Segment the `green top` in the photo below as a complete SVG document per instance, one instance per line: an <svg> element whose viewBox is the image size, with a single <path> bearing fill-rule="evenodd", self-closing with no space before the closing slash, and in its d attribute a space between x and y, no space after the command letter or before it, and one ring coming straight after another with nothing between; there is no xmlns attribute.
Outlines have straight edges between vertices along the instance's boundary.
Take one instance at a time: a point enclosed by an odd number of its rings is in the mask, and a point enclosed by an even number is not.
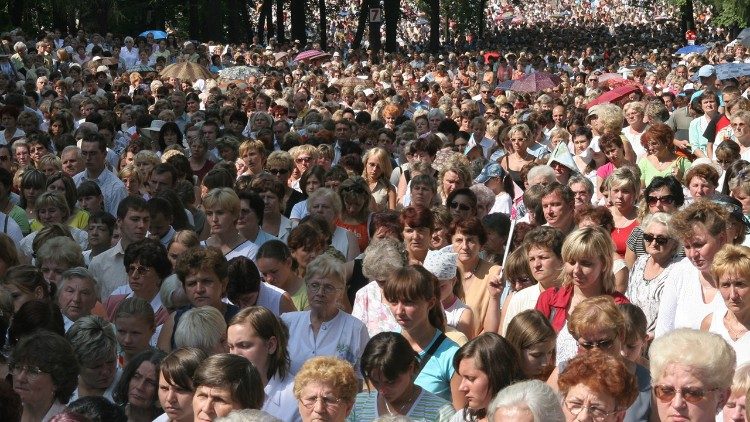
<svg viewBox="0 0 750 422"><path fill-rule="evenodd" d="M641 172L641 179L646 187L648 186L654 177L661 176L661 177L674 176L681 181L685 173L691 166L691 162L684 157L680 156L675 159L669 166L662 170L657 170L648 158L645 156L638 161L638 166Z"/></svg>

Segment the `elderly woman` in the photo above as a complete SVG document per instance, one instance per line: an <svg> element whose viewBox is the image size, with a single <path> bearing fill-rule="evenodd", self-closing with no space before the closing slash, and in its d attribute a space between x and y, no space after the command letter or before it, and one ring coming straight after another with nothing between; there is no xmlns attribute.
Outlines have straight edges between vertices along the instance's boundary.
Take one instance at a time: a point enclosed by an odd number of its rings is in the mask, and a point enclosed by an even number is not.
<svg viewBox="0 0 750 422"><path fill-rule="evenodd" d="M623 295L615 290L614 275L612 270L613 264L613 248L611 238L603 231L597 228L583 228L575 231L566 237L562 250L562 260L565 264L561 285L544 291L540 296L536 305L536 309L549 318L554 329L559 332L565 328L568 316L575 308L575 305L588 298L603 295L608 295L613 297L616 303L629 303L628 299Z"/></svg>
<svg viewBox="0 0 750 422"><path fill-rule="evenodd" d="M674 214L672 220L674 231L679 234L687 257L675 265L675 273L680 275L673 282L665 285L660 302L654 336L658 337L674 329L685 327L697 329L705 317L717 310L725 308L724 302L718 290L717 282L712 271L712 266L715 255L727 242L726 225L728 213L723 207L707 200L699 200Z"/></svg>
<svg viewBox="0 0 750 422"><path fill-rule="evenodd" d="M641 139L643 134L648 127L644 119L645 113L645 103L638 101L633 101L623 105L623 111L627 125L621 132L625 136L632 147L634 152L637 157L644 155L646 151L642 144Z"/></svg>
<svg viewBox="0 0 750 422"><path fill-rule="evenodd" d="M555 361L556 334L549 322L539 311L530 309L517 314L508 324L505 337L515 349L518 355L520 368L525 379L534 379L546 381L553 370Z"/></svg>
<svg viewBox="0 0 750 422"><path fill-rule="evenodd" d="M311 215L319 216L325 221L332 234L331 244L337 250L343 254L347 261L353 260L360 252L357 236L353 233L341 227L336 226L335 223L341 216L342 212L342 204L341 199L337 193L330 189L326 188L319 188L308 197L307 202L307 207Z"/></svg>
<svg viewBox="0 0 750 422"><path fill-rule="evenodd" d="M565 418L559 402L559 398L553 389L543 382L538 380L531 380L513 384L501 390L491 402L487 410L488 420L494 422L511 422L520 420L534 422L564 422Z"/></svg>
<svg viewBox="0 0 750 422"><path fill-rule="evenodd" d="M455 158L454 161L446 164L438 173L438 195L442 204L448 206L448 198L453 191L462 188L466 188L470 187L473 181L470 170L467 165Z"/></svg>
<svg viewBox="0 0 750 422"><path fill-rule="evenodd" d="M153 421L161 412L158 399L159 369L160 363L165 356L165 352L155 349L148 349L135 356L124 369L114 389L113 396L114 403L124 408L129 422L144 422Z"/></svg>
<svg viewBox="0 0 750 422"><path fill-rule="evenodd" d="M390 155L384 148L377 147L371 149L364 155L362 159L365 169L362 176L367 182L369 189L377 207L374 211L381 211L387 209L395 209L396 205L396 190L391 184L389 180L392 170Z"/></svg>
<svg viewBox="0 0 750 422"><path fill-rule="evenodd" d="M716 191L718 185L719 173L713 165L709 164L699 164L693 166L685 173L684 182L688 189L693 200L696 200L702 198L712 199Z"/></svg>
<svg viewBox="0 0 750 422"><path fill-rule="evenodd" d="M482 259L479 254L487 239L487 234L480 220L474 216L466 219L454 221L451 225L450 231L452 251L457 254L457 265L461 279L464 295L463 300L474 312L474 323L472 329L472 337L483 332L497 332L499 328L500 310L500 294L502 290L502 285L499 273L500 267Z"/></svg>
<svg viewBox="0 0 750 422"><path fill-rule="evenodd" d="M614 221L614 227L610 234L615 247L615 251L621 256L625 254L627 240L632 231L639 225L638 216L638 210L636 206L640 189L640 185L637 174L630 167L624 167L616 170L609 176L606 183L609 194L608 198L612 205L609 208Z"/></svg>
<svg viewBox="0 0 750 422"><path fill-rule="evenodd" d="M227 340L226 336L227 324L220 311L213 307L208 306L190 308L182 314L174 330L174 349L187 348L197 348L209 355L227 352Z"/></svg>
<svg viewBox="0 0 750 422"><path fill-rule="evenodd" d="M653 382L654 401L660 420L688 420L698 422L713 422L729 398L736 361L735 352L720 335L684 328L675 330L655 340L649 350L650 369Z"/></svg>
<svg viewBox="0 0 750 422"><path fill-rule="evenodd" d="M9 364L9 372L12 377L13 391L21 398L22 410L21 421L46 421L63 411L76 387L79 373L79 366L71 345L61 336L45 330L39 330L21 338L13 349Z"/></svg>
<svg viewBox="0 0 750 422"><path fill-rule="evenodd" d="M0 281L0 287L11 296L13 304L13 312L17 312L24 304L32 300L49 300L51 296L49 283L45 280L40 270L29 265L19 265L9 269Z"/></svg>
<svg viewBox="0 0 750 422"><path fill-rule="evenodd" d="M383 286L391 273L407 264L406 254L402 243L395 239L386 238L373 241L366 251L362 264L362 271L364 275L370 282L356 292L356 296L353 305L352 315L364 323L371 338L384 331L398 331L399 326L383 296Z"/></svg>
<svg viewBox="0 0 750 422"><path fill-rule="evenodd" d="M354 408L349 416L350 421L372 420L382 415L404 415L415 421L449 421L455 412L449 402L415 385L413 381L420 369L418 355L402 335L392 332L382 332L373 337L368 343L363 354L362 371L363 377L372 388L357 395Z"/></svg>
<svg viewBox="0 0 750 422"><path fill-rule="evenodd" d="M209 246L219 249L228 260L236 256L244 256L254 260L258 248L253 242L243 237L236 228L236 224L239 217L241 206L240 198L232 188L214 188L203 197L203 205L205 212L207 225L210 235L201 245L205 247Z"/></svg>
<svg viewBox="0 0 750 422"><path fill-rule="evenodd" d="M43 241L42 245L37 249L35 264L42 272L47 282L54 284L59 288L62 274L67 270L74 267L84 267L84 260L80 246L71 238L64 236L57 236Z"/></svg>
<svg viewBox="0 0 750 422"><path fill-rule="evenodd" d="M172 265L167 255L167 251L158 240L147 238L128 245L124 254L124 264L128 278L128 285L119 287L107 298L105 305L110 321L119 305L123 300L134 296L145 300L150 303L153 309L157 326L162 325L168 317L168 312L161 302L160 291L162 283L172 272Z"/></svg>
<svg viewBox="0 0 750 422"><path fill-rule="evenodd" d="M287 186L276 178L265 174L261 174L254 178L251 184L251 188L259 194L264 204L261 227L263 231L275 237L284 242L286 242L292 229L292 222L282 213L284 209L284 205L283 201L286 193Z"/></svg>
<svg viewBox="0 0 750 422"><path fill-rule="evenodd" d="M283 420L298 421L300 417L296 407L287 405L294 399L293 389L294 378L290 373L289 351L288 347L289 339L287 331L279 319L267 308L260 306L252 306L242 310L230 322L227 333L227 338L230 353L246 357L257 369L264 387L265 399L262 409L270 414ZM258 353L257 347L261 347L262 352Z"/></svg>
<svg viewBox="0 0 750 422"><path fill-rule="evenodd" d="M318 150L312 145L306 144L291 148L289 152L294 162L294 168L288 180L289 186L294 189L301 191L300 178L318 159Z"/></svg>
<svg viewBox="0 0 750 422"><path fill-rule="evenodd" d="M161 407L165 413L154 421L163 422L173 421L178 422L192 422L194 414L192 404L195 388L192 378L195 371L201 363L208 357L203 351L193 348L182 348L174 351L165 357L160 365L158 397Z"/></svg>
<svg viewBox="0 0 750 422"><path fill-rule="evenodd" d="M296 373L305 361L315 355L327 355L339 357L347 360L358 369L362 351L369 337L365 325L358 319L340 310L337 305L343 297L346 285L343 264L332 256L325 254L313 260L308 266L304 277L309 303L309 310L282 314L281 318L290 330L290 346L291 373Z"/></svg>
<svg viewBox="0 0 750 422"><path fill-rule="evenodd" d="M99 294L99 286L97 282L89 272L84 268L80 266L65 271L62 275L61 280L57 288L57 303L62 313L66 332L70 329L77 320L90 315L96 305Z"/></svg>
<svg viewBox="0 0 750 422"><path fill-rule="evenodd" d="M506 170L514 182L519 186L523 186L523 182L521 179L521 169L528 164L532 163L535 158L529 151L529 147L534 143L531 137L531 132L528 126L524 124L517 124L510 128L507 134L513 149L502 158L500 163L503 169Z"/></svg>
<svg viewBox="0 0 750 422"><path fill-rule="evenodd" d="M703 319L701 326L702 330L712 332L721 336L735 349L737 365L742 365L750 362L750 350L748 346L750 339L748 332L750 328L750 297L745 298L750 292L750 272L750 248L732 245L725 245L715 256L712 267L713 275L726 308L717 308Z"/></svg>
<svg viewBox="0 0 750 422"><path fill-rule="evenodd" d="M39 224L40 228L49 226L56 223L63 224L70 218L70 210L64 197L58 193L52 192L44 192L36 200L35 208L37 216L37 220L33 221L31 225ZM34 231L22 239L18 248L30 258L33 254L32 246L39 231ZM73 227L69 227L71 234L82 250L86 248L88 235L86 231Z"/></svg>
<svg viewBox="0 0 750 422"><path fill-rule="evenodd" d="M691 164L686 158L675 154L673 145L674 133L670 127L664 124L655 124L647 129L642 138L642 143L646 146L648 154L638 161L638 166L641 172L641 178L642 186L646 186L650 184L652 179L657 176L674 176L678 179L681 179Z"/></svg>
<svg viewBox="0 0 750 422"><path fill-rule="evenodd" d="M228 282L228 262L218 248L209 247L207 248L192 248L179 257L175 270L189 301L189 305L179 309L169 317L163 326L158 341L158 346L160 350L171 351L174 347L174 332L181 316L189 309L194 307L211 306L219 310L227 322L239 312L238 306L221 301L225 295Z"/></svg>
<svg viewBox="0 0 750 422"><path fill-rule="evenodd" d="M115 337L113 325L100 317L94 316L85 316L76 321L66 334L66 338L73 348L80 370L78 381L78 387L71 398L71 402L79 397L96 396L102 396L111 401L115 380L119 375L117 368L117 342Z"/></svg>
<svg viewBox="0 0 750 422"><path fill-rule="evenodd" d="M294 394L298 401L298 408L303 422L310 422L322 420L333 422L344 422L352 410L359 387L359 382L350 363L333 357L322 356L309 359L295 377L294 388Z"/></svg>
<svg viewBox="0 0 750 422"><path fill-rule="evenodd" d="M739 145L740 155L744 160L750 157L750 111L742 110L733 114L731 118L731 125L734 137L736 138L736 143ZM718 147L717 149L717 160L718 158Z"/></svg>
<svg viewBox="0 0 750 422"><path fill-rule="evenodd" d="M478 216L477 215L478 199L473 190L467 187L454 189L447 197L445 204L452 216L454 220L460 220Z"/></svg>
<svg viewBox="0 0 750 422"><path fill-rule="evenodd" d="M638 394L634 377L620 360L613 356L599 351L592 351L572 359L560 377L559 384L560 392L563 397L563 410L566 421L572 422L580 419L584 410L591 420L610 422L622 421L627 408L631 405Z"/></svg>
<svg viewBox="0 0 750 422"><path fill-rule="evenodd" d="M222 353L211 356L200 364L193 376L193 383L195 387L195 392L192 403L194 419L200 421L213 420L219 417L227 416L232 410L241 409L259 409L263 403L263 393L258 371L247 359L241 356Z"/></svg>

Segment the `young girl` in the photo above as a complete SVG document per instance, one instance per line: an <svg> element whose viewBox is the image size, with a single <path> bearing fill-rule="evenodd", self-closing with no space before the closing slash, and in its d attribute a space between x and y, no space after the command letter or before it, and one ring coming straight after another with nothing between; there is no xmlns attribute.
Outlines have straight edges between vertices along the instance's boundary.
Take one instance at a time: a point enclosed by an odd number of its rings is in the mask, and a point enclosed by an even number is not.
<svg viewBox="0 0 750 422"><path fill-rule="evenodd" d="M263 280L285 291L290 295L297 310L304 310L308 308L308 303L307 290L304 281L293 269L293 259L289 247L279 240L271 240L263 244L256 255L256 263Z"/></svg>
<svg viewBox="0 0 750 422"><path fill-rule="evenodd" d="M115 312L113 320L116 330L116 338L121 352L118 356L117 360L119 368L125 368L131 359L141 352L147 350L152 345L156 344L155 340L158 336L156 329L154 312L150 304L143 299L136 297L132 297L124 300L120 303Z"/></svg>
<svg viewBox="0 0 750 422"><path fill-rule="evenodd" d="M444 250L432 250L428 252L423 265L429 271L439 279L440 298L446 317L446 324L460 331L470 339L473 337L473 321L474 317L472 309L467 306L459 297L463 296L462 283L458 283L457 262L458 254Z"/></svg>
<svg viewBox="0 0 750 422"><path fill-rule="evenodd" d="M373 211L382 211L388 209L395 209L396 205L396 191L388 178L392 172L391 164L388 153L384 148L377 147L369 150L363 157L363 163L365 167L362 176L367 183L376 206ZM380 137L386 137L387 135L381 133Z"/></svg>
<svg viewBox="0 0 750 422"><path fill-rule="evenodd" d="M625 324L625 330L622 351L625 358L646 368L649 368L649 361L644 355L648 345L649 340L647 330L647 320L644 311L639 307L630 303L626 303L617 305L623 315Z"/></svg>

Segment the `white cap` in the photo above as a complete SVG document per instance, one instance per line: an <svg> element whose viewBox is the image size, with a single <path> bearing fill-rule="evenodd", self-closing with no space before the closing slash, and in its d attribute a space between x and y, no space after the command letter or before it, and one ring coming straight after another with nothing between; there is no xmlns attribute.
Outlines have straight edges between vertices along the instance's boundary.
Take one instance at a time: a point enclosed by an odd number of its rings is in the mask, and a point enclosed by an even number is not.
<svg viewBox="0 0 750 422"><path fill-rule="evenodd" d="M432 250L428 251L423 264L423 267L441 280L448 280L456 277L457 271L457 260L458 254L452 251L452 246L448 246L439 250Z"/></svg>

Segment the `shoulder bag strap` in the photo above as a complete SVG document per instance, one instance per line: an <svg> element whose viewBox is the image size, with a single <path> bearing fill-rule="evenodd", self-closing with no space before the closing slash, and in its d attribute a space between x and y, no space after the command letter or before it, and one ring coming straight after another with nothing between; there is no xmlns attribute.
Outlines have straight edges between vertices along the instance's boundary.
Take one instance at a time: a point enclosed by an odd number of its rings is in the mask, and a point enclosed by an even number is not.
<svg viewBox="0 0 750 422"><path fill-rule="evenodd" d="M427 350L425 354L421 359L418 373L421 372L431 358L446 338L445 334L441 332L437 339L433 343L429 349Z"/></svg>

